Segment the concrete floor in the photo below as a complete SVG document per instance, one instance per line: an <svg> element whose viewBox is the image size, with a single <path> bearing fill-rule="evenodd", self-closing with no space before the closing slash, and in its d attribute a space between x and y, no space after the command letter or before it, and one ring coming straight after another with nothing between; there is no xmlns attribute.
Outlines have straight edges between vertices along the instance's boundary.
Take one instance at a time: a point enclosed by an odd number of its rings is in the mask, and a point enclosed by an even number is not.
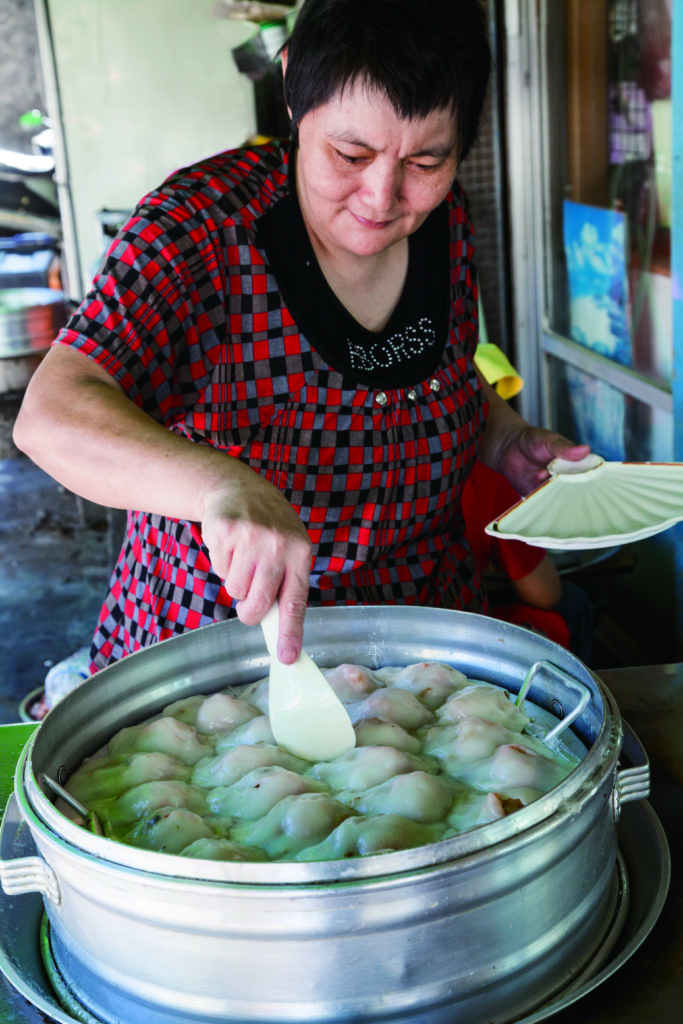
<svg viewBox="0 0 683 1024"><path fill-rule="evenodd" d="M0 723L17 721L19 704L28 693L42 686L48 669L90 641L124 527L120 514L82 500L64 489L22 455L0 459Z"/></svg>

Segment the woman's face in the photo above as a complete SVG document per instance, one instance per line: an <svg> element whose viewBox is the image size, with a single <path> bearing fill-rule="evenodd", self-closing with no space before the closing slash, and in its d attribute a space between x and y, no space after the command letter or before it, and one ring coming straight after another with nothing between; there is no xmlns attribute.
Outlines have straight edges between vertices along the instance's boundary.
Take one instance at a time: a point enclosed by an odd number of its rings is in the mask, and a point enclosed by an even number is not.
<svg viewBox="0 0 683 1024"><path fill-rule="evenodd" d="M296 169L299 200L308 229L331 255L342 252L363 256L375 256L413 233L450 190L457 168L455 115L449 110L436 110L423 118L401 119L385 95L356 85L305 115L299 125L299 148Z"/></svg>

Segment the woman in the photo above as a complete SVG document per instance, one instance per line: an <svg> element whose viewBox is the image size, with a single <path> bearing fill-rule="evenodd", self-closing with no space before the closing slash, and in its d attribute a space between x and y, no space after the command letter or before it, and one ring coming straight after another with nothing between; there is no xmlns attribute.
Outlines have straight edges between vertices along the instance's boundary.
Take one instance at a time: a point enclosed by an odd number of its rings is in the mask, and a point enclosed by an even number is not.
<svg viewBox="0 0 683 1024"><path fill-rule="evenodd" d="M475 137L489 74L490 56L479 0L305 0L282 65L293 130L292 145L275 143L223 154L182 170L145 197L110 249L92 289L33 378L15 428L16 444L70 489L102 504L130 509L127 534L94 638L94 670L141 646L234 614L255 625L277 597L281 608L279 658L289 664L299 655L306 604L413 603L482 610L485 604L480 577L465 538L459 496L475 455L502 471L521 493L537 483L553 456L582 457L587 449L527 425L480 381L472 362L477 336L472 230L463 193L454 178Z"/></svg>

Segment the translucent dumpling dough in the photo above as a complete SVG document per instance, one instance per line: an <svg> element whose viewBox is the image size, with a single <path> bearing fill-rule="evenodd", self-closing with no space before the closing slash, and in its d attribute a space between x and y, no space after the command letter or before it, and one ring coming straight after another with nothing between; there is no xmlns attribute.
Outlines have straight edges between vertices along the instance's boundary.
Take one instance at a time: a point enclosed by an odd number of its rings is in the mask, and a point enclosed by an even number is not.
<svg viewBox="0 0 683 1024"><path fill-rule="evenodd" d="M259 710L244 700L223 691L208 696L194 695L174 702L166 707L162 713L162 717L171 717L193 727L200 733L209 734L234 729L260 714Z"/></svg>
<svg viewBox="0 0 683 1024"><path fill-rule="evenodd" d="M468 679L463 673L445 664L437 662L423 662L400 668L391 668L380 670L377 675L386 685L409 691L431 710L438 708L458 689L467 685Z"/></svg>
<svg viewBox="0 0 683 1024"><path fill-rule="evenodd" d="M498 723L478 718L468 718L445 725L434 726L425 732L422 751L437 758L441 761L453 759L466 763L480 760L491 756L499 746L521 739L520 735Z"/></svg>
<svg viewBox="0 0 683 1024"><path fill-rule="evenodd" d="M147 815L132 829L124 836L124 841L134 846L156 851L174 854L179 853L199 838L213 838L214 833L207 823L196 813L184 809L162 808Z"/></svg>
<svg viewBox="0 0 683 1024"><path fill-rule="evenodd" d="M379 684L371 670L362 666L347 664L342 664L331 669L324 669L323 673L340 700L345 703L357 701L377 689Z"/></svg>
<svg viewBox="0 0 683 1024"><path fill-rule="evenodd" d="M326 839L317 845L309 847L298 853L295 859L299 861L316 861L337 860L406 849L434 842L442 838L445 832L445 826L421 824L397 815L387 814L375 817L364 815L348 818L335 828Z"/></svg>
<svg viewBox="0 0 683 1024"><path fill-rule="evenodd" d="M115 797L142 783L159 779L178 780L188 780L190 773L190 768L177 759L167 754L153 752L149 753L135 753L114 758L103 756L99 756L87 759L69 779L66 788L73 796L87 807L94 801Z"/></svg>
<svg viewBox="0 0 683 1024"><path fill-rule="evenodd" d="M298 772L307 767L308 763L275 745L264 743L251 745L241 745L230 749L218 755L204 759L195 766L192 776L192 784L208 788L231 785L255 768L276 765Z"/></svg>
<svg viewBox="0 0 683 1024"><path fill-rule="evenodd" d="M114 800L105 804L98 804L90 808L97 811L99 818L105 826L109 823L114 829L131 824L153 811L163 807L168 808L183 808L201 815L207 814L207 800L202 790L184 782L161 780L143 783L130 789Z"/></svg>
<svg viewBox="0 0 683 1024"><path fill-rule="evenodd" d="M262 818L255 822L235 827L232 831L230 838L237 842L264 849L271 859L291 856L310 846L320 842L342 821L353 813L349 807L323 793L305 793L284 798L278 803Z"/></svg>
<svg viewBox="0 0 683 1024"><path fill-rule="evenodd" d="M475 717L499 723L513 730L521 732L530 722L525 713L516 707L503 688L485 683L479 683L466 686L450 697L447 701L437 712L437 717L440 722L455 721Z"/></svg>
<svg viewBox="0 0 683 1024"><path fill-rule="evenodd" d="M180 851L180 856L209 860L240 862L251 861L260 861L264 860L262 852L249 847L241 845L224 838L198 838L188 846Z"/></svg>
<svg viewBox="0 0 683 1024"><path fill-rule="evenodd" d="M260 710L244 700L240 700L226 693L218 692L205 699L197 712L197 730L202 733L212 733L227 730L231 730L260 715Z"/></svg>
<svg viewBox="0 0 683 1024"><path fill-rule="evenodd" d="M276 741L271 729L269 716L260 714L245 723L225 733L220 734L215 737L215 747L217 754L238 745L252 745L258 743L266 743L276 745Z"/></svg>
<svg viewBox="0 0 683 1024"><path fill-rule="evenodd" d="M426 761L416 756L385 746L373 746L371 747L357 747L330 762L321 762L309 768L308 774L325 783L334 791L350 790L359 791L380 784L393 776L416 770L424 770Z"/></svg>
<svg viewBox="0 0 683 1024"><path fill-rule="evenodd" d="M341 798L350 804L354 809L366 814L396 814L417 822L435 823L443 820L452 806L455 796L453 784L449 780L420 771L414 771L394 777L362 793L349 797L345 794L340 794Z"/></svg>
<svg viewBox="0 0 683 1024"><path fill-rule="evenodd" d="M200 736L193 727L170 717L162 717L148 723L124 728L117 733L108 744L107 753L113 757L134 752L152 751L169 754L188 765L194 765L202 758L213 752L212 744L205 738Z"/></svg>
<svg viewBox="0 0 683 1024"><path fill-rule="evenodd" d="M448 823L456 833L467 831L475 827L501 819L521 808L525 802L518 798L507 797L503 794L492 792L478 792L464 787L458 794L448 817Z"/></svg>
<svg viewBox="0 0 683 1024"><path fill-rule="evenodd" d="M236 696L252 705L260 710L262 714L267 715L269 707L269 678L265 677L244 687L235 688L234 692Z"/></svg>
<svg viewBox="0 0 683 1024"><path fill-rule="evenodd" d="M411 693L403 690L384 687L376 690L361 701L347 703L347 710L351 719L355 723L363 719L378 718L393 722L408 730L415 729L433 720L433 715L421 701Z"/></svg>
<svg viewBox="0 0 683 1024"><path fill-rule="evenodd" d="M568 763L564 765L530 748L526 744L512 743L499 747L491 760L488 777L490 787L505 790L527 787L546 793L566 777L573 766Z"/></svg>
<svg viewBox="0 0 683 1024"><path fill-rule="evenodd" d="M269 812L278 802L288 796L320 790L321 785L314 780L278 766L267 766L252 770L230 786L220 786L209 790L207 798L209 810L216 816L240 819L248 821L259 819Z"/></svg>
<svg viewBox="0 0 683 1024"><path fill-rule="evenodd" d="M361 720L355 724L356 746L390 746L409 753L418 754L421 748L421 742L396 723L376 718Z"/></svg>

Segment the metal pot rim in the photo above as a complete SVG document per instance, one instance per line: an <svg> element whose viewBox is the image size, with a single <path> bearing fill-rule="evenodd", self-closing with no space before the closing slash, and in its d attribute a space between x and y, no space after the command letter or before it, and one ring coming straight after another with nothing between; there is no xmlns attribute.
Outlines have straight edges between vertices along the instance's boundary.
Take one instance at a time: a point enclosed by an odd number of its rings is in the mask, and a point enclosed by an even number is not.
<svg viewBox="0 0 683 1024"><path fill-rule="evenodd" d="M490 637L494 648L499 642L527 645L581 676L602 704L600 726L583 760L563 782L546 795L511 816L445 840L407 850L339 861L299 862L230 862L204 861L135 848L94 835L77 826L57 811L37 782L41 770L56 775L59 723L66 722L79 701L87 706L81 716L87 722L90 705L97 707L97 696L124 674L132 677L145 658L145 667L174 655L183 642L189 660L209 640L208 662L215 656L214 642L229 634L247 642L247 652L259 651L262 641L236 620L217 623L140 651L90 678L61 700L36 730L16 768L15 789L21 807L25 795L36 816L39 828L67 844L74 853L155 875L259 886L317 884L382 878L450 864L495 855L504 845L522 845L551 819L557 824L567 815L575 817L600 783L614 771L621 743L621 721L614 699L593 673L562 648L521 628L469 613L441 609L366 607L316 608L308 612L305 642L309 650L329 634L330 624L346 620L347 632L351 626L351 641L361 644L353 629L369 622L370 644L379 642L373 631L378 624L386 626L392 616L420 620L421 651L429 647L426 625L437 632L448 625L469 635ZM196 687L183 672L179 682L191 688L186 692L212 692ZM152 672L152 690L156 693L160 679ZM450 660L416 655L412 660ZM257 662L262 668L266 655L262 653ZM167 703L181 692L177 687ZM213 689L227 685L222 679Z"/></svg>

